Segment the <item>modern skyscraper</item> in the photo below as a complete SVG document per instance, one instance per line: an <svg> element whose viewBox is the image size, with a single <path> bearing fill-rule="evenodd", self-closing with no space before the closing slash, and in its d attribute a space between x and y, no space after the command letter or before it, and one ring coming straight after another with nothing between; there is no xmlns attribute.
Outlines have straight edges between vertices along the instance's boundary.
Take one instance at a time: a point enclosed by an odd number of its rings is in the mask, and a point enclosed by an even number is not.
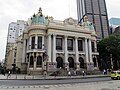
<svg viewBox="0 0 120 90"><path fill-rule="evenodd" d="M19 36L22 35L23 32L27 26L27 25L26 21L22 20L17 20L17 22L11 22L9 25L8 30L7 41L6 48L5 59L5 63L7 59L7 54L10 48L16 41Z"/></svg>
<svg viewBox="0 0 120 90"><path fill-rule="evenodd" d="M107 13L106 4L105 0L77 0L77 6L78 20L81 24L83 21L84 16L88 16L89 21L91 21L94 25L96 32L98 36L97 38L100 39L107 37L109 33L109 26Z"/></svg>
<svg viewBox="0 0 120 90"><path fill-rule="evenodd" d="M23 32L26 27L27 26L25 21L21 20L17 20L17 22L12 22L9 24L8 31L7 42L10 43L15 43L15 41Z"/></svg>

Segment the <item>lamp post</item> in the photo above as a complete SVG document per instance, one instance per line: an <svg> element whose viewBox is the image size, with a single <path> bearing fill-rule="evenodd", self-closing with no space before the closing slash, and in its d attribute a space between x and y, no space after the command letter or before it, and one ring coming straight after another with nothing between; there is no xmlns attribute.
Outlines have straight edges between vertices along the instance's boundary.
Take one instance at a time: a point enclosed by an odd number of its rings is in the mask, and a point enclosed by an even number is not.
<svg viewBox="0 0 120 90"><path fill-rule="evenodd" d="M16 67L16 78L17 80L17 75L18 67L16 65L15 69Z"/></svg>
<svg viewBox="0 0 120 90"><path fill-rule="evenodd" d="M113 65L112 54L110 54L110 58L111 64L111 69L113 69Z"/></svg>
<svg viewBox="0 0 120 90"><path fill-rule="evenodd" d="M43 74L46 79L47 71L47 62L48 56L46 50L43 52L43 56L44 66L44 73Z"/></svg>

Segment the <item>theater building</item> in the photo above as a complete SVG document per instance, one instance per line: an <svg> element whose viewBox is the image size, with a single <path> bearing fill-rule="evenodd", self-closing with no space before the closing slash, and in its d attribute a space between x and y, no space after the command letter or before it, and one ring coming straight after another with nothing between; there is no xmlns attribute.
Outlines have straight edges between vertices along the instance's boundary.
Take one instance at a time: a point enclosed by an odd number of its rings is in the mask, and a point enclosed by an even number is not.
<svg viewBox="0 0 120 90"><path fill-rule="evenodd" d="M77 22L78 21L71 18L68 18L63 21L59 21L55 20L51 17L47 16L44 16L42 13L42 9L40 8L38 13L33 15L33 16L27 29L25 30L24 31L22 35L16 42L16 62L13 63L17 64L15 65L21 69L21 71L33 72L37 74L42 74L45 70L47 73L61 69L66 70L79 70L83 69L90 70L98 69L97 55L98 56L99 55L97 51L96 38L96 34L94 28L93 29L92 25L87 25L91 22L86 21L84 25L83 26L79 26Z"/></svg>

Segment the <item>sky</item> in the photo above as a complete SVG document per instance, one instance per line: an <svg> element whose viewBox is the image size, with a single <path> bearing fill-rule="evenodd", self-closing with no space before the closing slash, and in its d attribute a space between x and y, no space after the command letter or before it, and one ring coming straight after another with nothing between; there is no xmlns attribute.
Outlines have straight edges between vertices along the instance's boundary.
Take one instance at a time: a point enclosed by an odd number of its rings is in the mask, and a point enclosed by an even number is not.
<svg viewBox="0 0 120 90"><path fill-rule="evenodd" d="M9 23L14 22L16 22L18 20L23 20L27 21L33 14L38 12L40 6L41 7L42 7L43 14L46 16L46 15L51 16L56 20L63 20L69 17L71 17L75 19L77 19L77 15L76 0L0 0L0 60L3 59L4 59L5 55L6 45L7 39L8 27ZM119 3L120 5L120 0L106 0L107 10L108 14L108 18L115 17L120 18L120 13L117 12L120 12L120 8Z"/></svg>

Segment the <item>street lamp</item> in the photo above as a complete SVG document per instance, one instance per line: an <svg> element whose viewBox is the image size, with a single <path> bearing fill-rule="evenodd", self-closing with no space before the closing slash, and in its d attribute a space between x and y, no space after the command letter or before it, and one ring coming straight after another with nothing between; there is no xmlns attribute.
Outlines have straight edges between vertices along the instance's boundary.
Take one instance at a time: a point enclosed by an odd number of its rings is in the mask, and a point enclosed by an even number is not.
<svg viewBox="0 0 120 90"><path fill-rule="evenodd" d="M12 70L13 74L15 74L16 66L16 64L14 62L12 65Z"/></svg>
<svg viewBox="0 0 120 90"><path fill-rule="evenodd" d="M110 58L111 64L111 69L113 69L113 65L112 54L110 54Z"/></svg>
<svg viewBox="0 0 120 90"><path fill-rule="evenodd" d="M16 78L17 80L17 75L18 67L16 65L15 69L16 67Z"/></svg>
<svg viewBox="0 0 120 90"><path fill-rule="evenodd" d="M44 68L44 73L43 74L45 77L46 79L47 71L47 62L48 56L46 50L43 52L43 56Z"/></svg>

